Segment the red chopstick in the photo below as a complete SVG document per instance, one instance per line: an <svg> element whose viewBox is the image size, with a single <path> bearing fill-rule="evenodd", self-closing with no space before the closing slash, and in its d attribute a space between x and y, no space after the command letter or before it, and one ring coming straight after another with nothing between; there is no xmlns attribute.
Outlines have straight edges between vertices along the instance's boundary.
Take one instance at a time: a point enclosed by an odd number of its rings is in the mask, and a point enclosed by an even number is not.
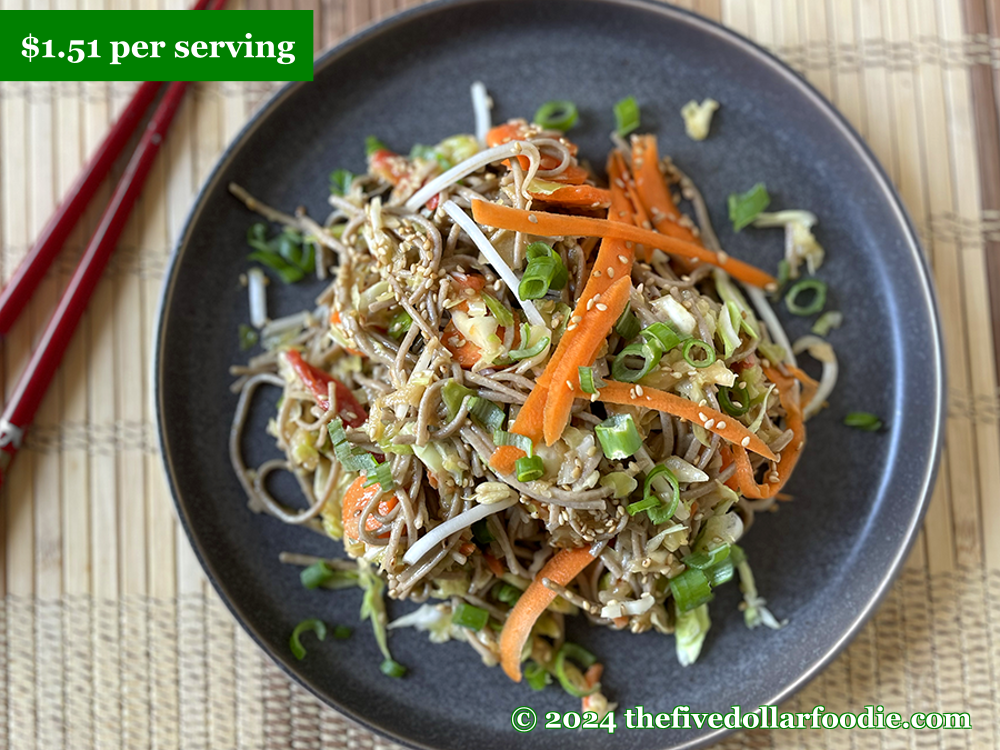
<svg viewBox="0 0 1000 750"><path fill-rule="evenodd" d="M185 93L188 82L176 82L169 85L144 132L79 263L28 364L17 383L0 419L0 487L3 483L4 473L21 445L25 429L30 425L103 271L112 253L147 178L165 136ZM226 0L213 0L212 9L221 8ZM202 8L212 0L200 0L196 8ZM49 226L61 226L61 221L57 220Z"/></svg>
<svg viewBox="0 0 1000 750"><path fill-rule="evenodd" d="M0 294L0 335L7 334L34 292L115 161L133 135L162 86L162 82L145 82L140 85L131 100L73 185L69 189L63 200ZM212 0L198 0L191 10L204 10Z"/></svg>

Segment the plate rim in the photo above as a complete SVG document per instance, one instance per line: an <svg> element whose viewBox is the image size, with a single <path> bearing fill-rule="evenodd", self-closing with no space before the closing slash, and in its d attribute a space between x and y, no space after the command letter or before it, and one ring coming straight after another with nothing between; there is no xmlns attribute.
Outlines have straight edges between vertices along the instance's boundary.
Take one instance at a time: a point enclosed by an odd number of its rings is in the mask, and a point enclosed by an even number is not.
<svg viewBox="0 0 1000 750"><path fill-rule="evenodd" d="M932 273L911 217L881 162L851 123L817 88L773 53L742 34L696 12L654 0L576 0L587 4L636 8L692 24L750 55L775 72L790 86L797 88L840 132L875 179L875 183L905 232L906 250L913 258L918 272L923 310L927 310L933 340L933 379L935 384L931 447L920 484L920 496L905 528L904 537L877 587L844 633L803 671L764 703L778 706L815 678L840 654L870 620L897 579L919 533L939 471L946 411L946 367L941 318ZM220 178L249 138L282 102L311 81L284 83L238 132L218 158L195 197L168 263L159 297L151 370L158 446L174 510L202 570L229 612L267 657L300 686L328 706L362 726L407 747L435 750L434 746L381 727L327 695L318 686L295 671L292 662L271 650L225 591L193 529L177 484L164 423L164 355L166 324L177 281L177 273L209 195L219 188ZM399 12L356 31L314 60L314 74L365 43L416 18L446 9L470 6L496 0L434 0ZM738 730L721 728L669 748L673 750L694 750L720 741Z"/></svg>

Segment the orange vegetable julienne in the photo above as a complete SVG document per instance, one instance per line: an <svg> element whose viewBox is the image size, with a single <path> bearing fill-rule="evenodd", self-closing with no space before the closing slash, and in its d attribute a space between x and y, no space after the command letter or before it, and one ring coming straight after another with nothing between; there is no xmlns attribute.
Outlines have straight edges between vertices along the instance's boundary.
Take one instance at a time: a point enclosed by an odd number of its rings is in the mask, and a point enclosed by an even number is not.
<svg viewBox="0 0 1000 750"><path fill-rule="evenodd" d="M471 369L481 358L481 348L465 338L455 325L453 321L449 321L442 332L442 343L455 362L465 369ZM479 293L485 286L485 279L482 275L453 272L451 276L459 289L469 289ZM463 300L454 307L463 312L467 312L469 308L467 301ZM519 342L519 331L515 326L514 346ZM505 334L504 327L499 327L497 333L502 339Z"/></svg>
<svg viewBox="0 0 1000 750"><path fill-rule="evenodd" d="M498 578L502 578L505 572L504 568L500 561L489 552L484 552L484 559L487 566L494 575Z"/></svg>
<svg viewBox="0 0 1000 750"><path fill-rule="evenodd" d="M524 120L514 120L493 127L488 133L486 139L487 146L493 147L507 143L514 140L525 140L530 127ZM590 175L587 170L577 165L570 164L558 175L546 178L547 180L571 185L579 185L585 182ZM539 167L543 170L551 170L559 165L558 157L548 154L542 154ZM531 163L527 156L523 155L517 157L522 169L527 170ZM575 156L577 152L576 145L566 141L571 155ZM510 168L510 160L505 160L501 163Z"/></svg>
<svg viewBox="0 0 1000 750"><path fill-rule="evenodd" d="M530 194L534 199L548 203L552 203L567 207L582 208L607 208L612 200L610 191L590 185L580 185L568 185L549 192L531 192Z"/></svg>
<svg viewBox="0 0 1000 750"><path fill-rule="evenodd" d="M633 137L632 162L637 192L643 206L649 213L652 224L658 232L702 246L700 239L687 227L677 222L681 215L674 202L660 171L656 137L651 135Z"/></svg>
<svg viewBox="0 0 1000 750"><path fill-rule="evenodd" d="M809 404L815 395L819 387L819 383L801 369L792 365L786 364L785 367L802 385L801 402L804 404Z"/></svg>
<svg viewBox="0 0 1000 750"><path fill-rule="evenodd" d="M796 379L784 375L774 368L764 368L765 373L771 381L777 384L780 401L786 412L786 424L793 433L792 440L782 453L776 469L779 481L773 483L769 482L762 486L756 483L753 469L746 451L740 446L733 446L733 453L737 468L737 476L741 494L750 499L770 498L778 493L788 481L800 456L805 440L805 432L803 416L799 401L793 391Z"/></svg>
<svg viewBox="0 0 1000 750"><path fill-rule="evenodd" d="M342 520L345 536L351 539L360 539L359 521L361 513L367 504L382 494L381 486L377 482L368 487L363 486L367 478L362 474L347 489L342 500ZM386 516L399 503L395 495L391 495L378 503L378 515ZM366 531L375 532L383 528L382 524L370 514L365 523ZM378 534L379 538L387 538L391 533L387 530L382 533Z"/></svg>
<svg viewBox="0 0 1000 750"><path fill-rule="evenodd" d="M544 416L549 390L548 386L557 363L563 360L586 313L588 303L599 294L606 292L616 278L630 278L632 261L634 256L633 250L620 240L603 240L592 269L601 273L591 273L573 315L578 318L577 328L566 331L559 341L546 369L537 381L511 427L511 431L526 437L536 444L544 438ZM612 200L609 214L617 216L623 212L631 219L632 207L625 192L613 180L619 175L624 163L612 157L607 168L612 178ZM525 453L515 446L502 446L495 451L490 462L494 469L505 475L513 471L517 459ZM573 377L579 377L575 369ZM609 268L613 270L611 274L607 272Z"/></svg>
<svg viewBox="0 0 1000 750"><path fill-rule="evenodd" d="M478 223L491 227L550 237L574 237L593 236L605 238L613 238L660 249L669 254L698 259L723 269L737 279L761 288L769 288L776 283L775 278L762 270L727 255L723 256L698 245L628 224L594 218L562 215L530 210L522 210L480 200L473 200L473 216Z"/></svg>
<svg viewBox="0 0 1000 750"><path fill-rule="evenodd" d="M628 303L632 287L630 277L618 279L600 298L600 302L587 311L573 333L579 332L568 346L562 358L553 361L554 368L550 385L548 398L545 405L543 427L546 444L551 446L561 437L570 419L573 404L579 386L579 367L592 365L599 351Z"/></svg>
<svg viewBox="0 0 1000 750"><path fill-rule="evenodd" d="M508 617L501 633L500 642L501 665L506 674L515 682L521 682L521 654L537 620L557 596L541 582L546 578L561 586L566 586L594 560L589 547L580 548L559 550L543 567L520 597Z"/></svg>
<svg viewBox="0 0 1000 750"><path fill-rule="evenodd" d="M776 456L765 443L737 420L707 406L703 406L676 395L654 388L610 380L598 392L596 400L604 402L659 410L701 426L733 444L735 448L745 448L774 461ZM576 391L576 398L592 398L592 394L588 394L581 390Z"/></svg>

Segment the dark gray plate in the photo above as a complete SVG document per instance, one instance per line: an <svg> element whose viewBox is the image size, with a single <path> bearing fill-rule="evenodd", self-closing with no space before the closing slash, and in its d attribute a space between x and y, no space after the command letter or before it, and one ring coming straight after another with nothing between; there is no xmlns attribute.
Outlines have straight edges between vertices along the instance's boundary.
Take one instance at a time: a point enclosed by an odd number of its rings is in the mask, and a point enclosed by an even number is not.
<svg viewBox="0 0 1000 750"><path fill-rule="evenodd" d="M713 626L697 665L679 668L670 636L616 633L573 622L570 633L606 663L605 690L622 706L663 712L680 703L705 712L783 700L814 676L856 633L886 590L916 534L937 464L943 389L940 335L927 268L897 195L853 129L799 77L753 44L703 19L659 4L609 0L528 2L491 0L432 4L394 17L341 45L317 62L315 82L288 86L252 121L221 160L192 212L166 283L157 348L156 383L163 453L179 515L208 576L244 627L281 666L322 699L373 728L414 746L443 748L564 747L660 748L701 746L721 736L709 729L589 731L542 730L519 736L510 727L510 712L523 704L542 712L579 706L555 687L538 694L483 666L466 644L430 645L423 634L397 631L391 638L392 651L411 671L404 681L385 678L368 626L358 626L350 642L311 643L307 659L295 662L286 645L293 626L308 616L357 625L359 592L305 592L294 569L276 562L282 549L337 556L337 544L249 511L227 459L227 433L235 402L226 368L246 357L237 349L237 325L247 319L246 293L236 280L247 269L244 233L252 218L224 189L233 179L276 207L306 206L314 216L324 217L328 174L334 168L364 169L363 138L372 132L400 150L474 127L468 85L480 78L496 101L494 120L531 115L544 100L567 97L579 104L582 124L571 133L593 163L604 164L613 102L631 94L642 104L643 127L659 134L663 149L700 183L727 251L769 269L783 252L779 230L731 232L725 213L725 196L764 180L778 207L811 209L821 217L817 235L829 254L820 276L831 283L830 308L844 310L847 323L830 337L841 356L841 377L828 409L809 424L809 447L789 489L797 500L758 520L745 542L761 592L788 626L779 632L744 628L735 585L725 587L711 607ZM698 145L685 137L679 111L684 102L711 96L723 103L708 140ZM272 316L309 308L317 285L269 288ZM263 397L252 413L256 429L245 445L254 462L275 452L263 428L274 404ZM850 409L880 414L890 427L880 435L853 431L840 424ZM786 320L792 337L807 332L807 320ZM390 603L397 615L408 606Z"/></svg>

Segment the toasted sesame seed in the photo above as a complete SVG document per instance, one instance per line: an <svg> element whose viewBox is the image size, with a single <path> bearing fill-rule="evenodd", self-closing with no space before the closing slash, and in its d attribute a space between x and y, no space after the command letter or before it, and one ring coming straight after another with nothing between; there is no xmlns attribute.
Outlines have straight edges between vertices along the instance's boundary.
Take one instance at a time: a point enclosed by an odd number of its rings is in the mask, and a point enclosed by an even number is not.
<svg viewBox="0 0 1000 750"><path fill-rule="evenodd" d="M567 388L574 391L574 388L573 383L568 378L566 381Z"/></svg>
<svg viewBox="0 0 1000 750"><path fill-rule="evenodd" d="M626 241L625 245L626 249L630 249L629 250L633 249L634 245L634 243L630 241Z"/></svg>
<svg viewBox="0 0 1000 750"><path fill-rule="evenodd" d="M602 303L597 303L595 306L597 310L601 311L602 312L607 311L608 308L606 304Z"/></svg>
<svg viewBox="0 0 1000 750"><path fill-rule="evenodd" d="M575 323L571 323L573 324L568 325L566 330L569 331L573 330L577 328L577 324Z"/></svg>
<svg viewBox="0 0 1000 750"><path fill-rule="evenodd" d="M594 298L590 298L592 299L589 299L586 305L586 310L589 311L593 308L594 302Z"/></svg>
<svg viewBox="0 0 1000 750"><path fill-rule="evenodd" d="M538 217L533 214L529 214L528 219L531 222L537 224L538 222Z"/></svg>
<svg viewBox="0 0 1000 750"><path fill-rule="evenodd" d="M640 396L644 395L643 394L643 389L641 385L636 385L635 387L636 393Z"/></svg>
<svg viewBox="0 0 1000 750"><path fill-rule="evenodd" d="M742 447L746 447L749 445L750 441L750 436L745 436L741 441L741 445Z"/></svg>
<svg viewBox="0 0 1000 750"><path fill-rule="evenodd" d="M717 251L717 256L720 263L724 265L728 260L729 258L728 254L722 250Z"/></svg>
<svg viewBox="0 0 1000 750"><path fill-rule="evenodd" d="M726 428L726 421L719 421L717 425L717 429L721 430Z"/></svg>
<svg viewBox="0 0 1000 750"><path fill-rule="evenodd" d="M607 270L607 273L608 277L613 279L615 274L614 269L614 268L609 266Z"/></svg>
<svg viewBox="0 0 1000 750"><path fill-rule="evenodd" d="M700 412L698 412L698 416L700 421L704 422L708 419L704 413Z"/></svg>
<svg viewBox="0 0 1000 750"><path fill-rule="evenodd" d="M599 270L595 270L593 273L593 276L598 278L602 276L602 274Z"/></svg>
<svg viewBox="0 0 1000 750"><path fill-rule="evenodd" d="M707 429L711 429L715 423L715 419L709 419L704 423L704 427Z"/></svg>

